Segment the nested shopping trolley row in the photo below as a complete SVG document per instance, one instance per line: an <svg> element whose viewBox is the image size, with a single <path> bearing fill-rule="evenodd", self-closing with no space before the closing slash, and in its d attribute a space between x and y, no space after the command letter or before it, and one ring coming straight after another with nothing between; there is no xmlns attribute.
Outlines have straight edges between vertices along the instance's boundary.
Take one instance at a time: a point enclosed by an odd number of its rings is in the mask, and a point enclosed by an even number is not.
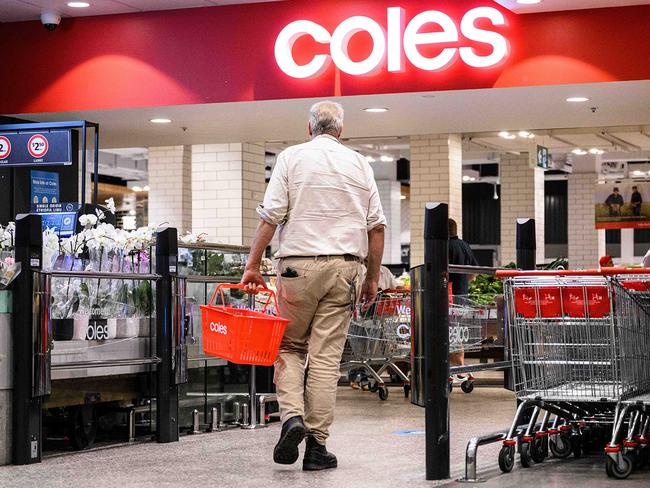
<svg viewBox="0 0 650 488"><path fill-rule="evenodd" d="M374 305L364 312L359 309L355 311L349 330L342 368L348 371L352 383L361 383L360 378L368 378L369 390L378 392L380 398L385 401L388 397L388 391L383 376L387 372L395 381L403 383L405 395L409 396L410 380L407 369L410 365L412 350L412 315L410 291L399 290L393 291L381 291ZM489 339L490 334L496 334L492 326L496 321L496 307L492 304L480 304L464 296L450 297L449 312L449 343L452 359L461 353L479 351ZM473 389L472 380L464 379L461 384L463 391L469 394Z"/></svg>
<svg viewBox="0 0 650 488"><path fill-rule="evenodd" d="M520 404L499 456L499 465L505 473L513 469L516 447L520 446L520 462L525 468L548 457L550 451L555 457L562 458L607 446L607 475L623 479L650 458L650 451L647 447L650 419L650 272L643 270L610 270L602 271L560 272L500 272L503 278L510 351L513 363L514 385ZM517 429L523 417L533 409L526 429L522 432Z"/></svg>

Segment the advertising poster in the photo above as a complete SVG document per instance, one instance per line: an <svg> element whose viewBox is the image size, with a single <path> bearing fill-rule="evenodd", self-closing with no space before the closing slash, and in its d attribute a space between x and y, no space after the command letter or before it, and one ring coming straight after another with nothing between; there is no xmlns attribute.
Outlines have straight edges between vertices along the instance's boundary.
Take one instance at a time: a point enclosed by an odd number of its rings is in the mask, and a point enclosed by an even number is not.
<svg viewBox="0 0 650 488"><path fill-rule="evenodd" d="M32 211L37 210L37 206L41 205L56 204L60 202L59 189L59 177L58 173L32 170L30 174L31 186L31 196L30 200L32 205Z"/></svg>
<svg viewBox="0 0 650 488"><path fill-rule="evenodd" d="M650 182L643 181L623 180L597 185L595 208L597 229L650 228Z"/></svg>

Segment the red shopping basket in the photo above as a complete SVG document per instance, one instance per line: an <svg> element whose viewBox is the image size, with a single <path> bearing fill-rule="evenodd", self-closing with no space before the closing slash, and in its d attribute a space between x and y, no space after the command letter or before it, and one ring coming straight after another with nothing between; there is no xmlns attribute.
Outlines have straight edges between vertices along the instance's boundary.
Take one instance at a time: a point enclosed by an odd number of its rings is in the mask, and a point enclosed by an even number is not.
<svg viewBox="0 0 650 488"><path fill-rule="evenodd" d="M288 320L278 317L269 315L265 312L272 298L276 302L274 291L261 288L261 292L270 293L262 312L215 305L217 294L221 291L222 303L226 304L223 289L245 289L244 285L229 285L221 284L217 287L209 305L201 305L203 341L203 349L206 354L224 359L237 364L244 364L264 366L271 366L275 361Z"/></svg>

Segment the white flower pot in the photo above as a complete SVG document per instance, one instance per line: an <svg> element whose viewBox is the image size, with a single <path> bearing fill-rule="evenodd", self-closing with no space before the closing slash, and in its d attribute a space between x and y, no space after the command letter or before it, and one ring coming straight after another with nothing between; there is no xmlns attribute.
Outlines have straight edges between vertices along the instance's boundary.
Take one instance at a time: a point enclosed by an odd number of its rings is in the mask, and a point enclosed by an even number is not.
<svg viewBox="0 0 650 488"><path fill-rule="evenodd" d="M139 332L140 320L139 318L121 318L117 320L117 329L116 338L126 338L137 337Z"/></svg>
<svg viewBox="0 0 650 488"><path fill-rule="evenodd" d="M87 329L89 322L89 315L83 314L74 314L74 323L73 336L71 340L86 340Z"/></svg>

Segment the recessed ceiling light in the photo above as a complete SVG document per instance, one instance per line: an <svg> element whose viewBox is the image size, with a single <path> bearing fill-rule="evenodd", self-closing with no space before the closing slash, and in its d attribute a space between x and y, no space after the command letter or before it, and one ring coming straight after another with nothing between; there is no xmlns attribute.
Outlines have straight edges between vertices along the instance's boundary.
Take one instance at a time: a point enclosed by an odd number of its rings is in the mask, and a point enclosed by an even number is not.
<svg viewBox="0 0 650 488"><path fill-rule="evenodd" d="M570 97L566 99L567 102L572 103L582 103L586 102L590 100L588 97Z"/></svg>
<svg viewBox="0 0 650 488"><path fill-rule="evenodd" d="M516 138L517 136L506 131L503 131L498 134L499 136L500 137L511 140Z"/></svg>
<svg viewBox="0 0 650 488"><path fill-rule="evenodd" d="M390 156L382 155L384 156L381 156L380 160L383 162L389 163L394 161L394 158Z"/></svg>
<svg viewBox="0 0 650 488"><path fill-rule="evenodd" d="M150 119L151 124L152 123L159 124L168 124L172 122L172 120L167 118L153 118L155 119Z"/></svg>
<svg viewBox="0 0 650 488"><path fill-rule="evenodd" d="M67 2L67 6L73 8L85 8L90 7L90 3L86 2L78 1Z"/></svg>
<svg viewBox="0 0 650 488"><path fill-rule="evenodd" d="M517 3L520 4L526 5L537 4L541 3L542 0L516 0Z"/></svg>
<svg viewBox="0 0 650 488"><path fill-rule="evenodd" d="M571 152L576 155L584 155L588 154L588 152L582 149L578 148L575 149Z"/></svg>
<svg viewBox="0 0 650 488"><path fill-rule="evenodd" d="M134 186L130 189L132 189L132 191L137 192L141 192L143 191L142 187L138 186Z"/></svg>
<svg viewBox="0 0 650 488"><path fill-rule="evenodd" d="M365 157L368 163L374 163L376 161L374 157L370 156L367 156Z"/></svg>
<svg viewBox="0 0 650 488"><path fill-rule="evenodd" d="M601 149L597 148L593 148L589 150L589 154L590 153L594 155L601 155L605 153L605 151Z"/></svg>
<svg viewBox="0 0 650 488"><path fill-rule="evenodd" d="M388 111L389 109L385 107L371 107L369 108L362 109L366 112L371 113L383 113Z"/></svg>

